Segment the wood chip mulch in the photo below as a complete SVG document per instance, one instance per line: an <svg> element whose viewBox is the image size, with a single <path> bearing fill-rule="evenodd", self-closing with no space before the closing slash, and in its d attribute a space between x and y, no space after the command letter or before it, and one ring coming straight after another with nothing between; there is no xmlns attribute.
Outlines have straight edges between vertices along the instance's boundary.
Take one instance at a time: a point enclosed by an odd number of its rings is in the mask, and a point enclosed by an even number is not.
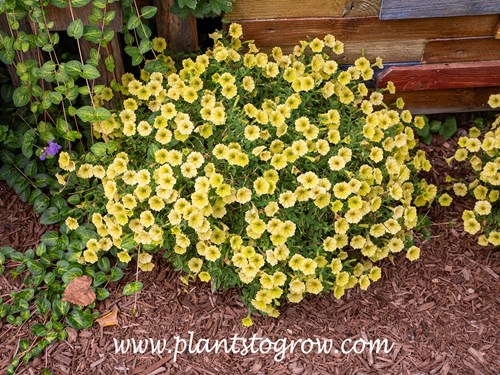
<svg viewBox="0 0 500 375"><path fill-rule="evenodd" d="M236 291L213 292L207 284L197 283L186 286L179 281L178 274L164 261L158 258L153 272L139 274L144 287L136 299L120 295L125 284L136 279L132 271L120 283L110 285L111 296L96 307L102 314L118 308L118 326L101 328L96 324L90 329L78 332L68 328L68 340L52 345L35 361L19 369L19 374L39 374L44 366L56 374L145 374L326 374L410 374L414 375L433 374L499 374L500 364L499 328L500 314L500 252L479 247L460 227L459 213L449 208L437 207L428 214L432 220L432 237L421 241L421 260L411 263L400 253L392 265L388 260L383 266L383 277L365 292L351 291L340 300L328 295L308 299L297 305L284 305L280 318L253 317L254 325L245 329L240 322L247 312ZM339 349L343 339L387 339L395 345L389 354L377 354L366 351L361 354L288 353L282 361L275 361L273 352L245 355L220 353L180 354L174 363L174 353L152 354L149 350L143 354L115 354L114 339L166 339L167 348L174 348L176 338L188 340L192 331L195 343L202 338L213 340L230 339L234 336L292 340L324 338L333 340L335 348ZM40 234L40 227L28 207L20 203L13 193L0 184L0 243L20 247L33 246ZM0 321L0 372L16 350L19 337L28 333L26 325L19 331ZM425 150L432 155L438 172L434 178L443 179L445 173L454 173L441 159L453 153L454 144L440 140ZM18 287L18 282L6 274L0 277L0 296ZM470 205L465 199L460 205ZM137 309L134 317L133 310L136 303ZM448 220L456 223L450 226Z"/></svg>

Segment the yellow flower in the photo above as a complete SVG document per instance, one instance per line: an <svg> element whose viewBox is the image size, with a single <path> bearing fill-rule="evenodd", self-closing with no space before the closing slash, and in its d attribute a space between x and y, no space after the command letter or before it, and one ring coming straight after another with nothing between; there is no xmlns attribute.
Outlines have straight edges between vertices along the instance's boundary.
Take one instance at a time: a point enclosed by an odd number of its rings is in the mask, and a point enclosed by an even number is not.
<svg viewBox="0 0 500 375"><path fill-rule="evenodd" d="M147 228L154 224L155 221L154 218L153 214L148 210L141 212L140 217L140 224Z"/></svg>
<svg viewBox="0 0 500 375"><path fill-rule="evenodd" d="M167 45L167 44L164 38L160 37L156 37L152 39L153 45L153 49L157 52L161 53L162 52L166 49Z"/></svg>
<svg viewBox="0 0 500 375"><path fill-rule="evenodd" d="M87 263L91 263L92 264L98 261L98 257L94 250L90 250L88 249L83 252L83 255L84 259Z"/></svg>
<svg viewBox="0 0 500 375"><path fill-rule="evenodd" d="M337 155L338 156L333 156L329 158L328 162L330 169L334 171L338 171L342 170L345 166L345 160L341 157Z"/></svg>
<svg viewBox="0 0 500 375"><path fill-rule="evenodd" d="M260 195L267 194L270 186L268 181L263 177L259 177L254 181L253 185L254 189L256 192L256 194L260 196Z"/></svg>
<svg viewBox="0 0 500 375"><path fill-rule="evenodd" d="M424 117L420 116L415 116L414 120L414 124L418 129L422 129L425 125L425 122Z"/></svg>
<svg viewBox="0 0 500 375"><path fill-rule="evenodd" d="M496 108L500 107L500 94L496 94L494 95L490 95L488 102L488 105L492 108Z"/></svg>
<svg viewBox="0 0 500 375"><path fill-rule="evenodd" d="M198 274L200 281L205 282L206 282L210 281L211 277L209 273L205 271L202 272Z"/></svg>
<svg viewBox="0 0 500 375"><path fill-rule="evenodd" d="M450 205L453 200L453 198L449 195L445 193L441 195L438 201L441 206L450 206Z"/></svg>
<svg viewBox="0 0 500 375"><path fill-rule="evenodd" d="M237 23L231 23L231 25L229 27L229 34L231 37L236 39L241 37L243 34L243 30L241 25Z"/></svg>
<svg viewBox="0 0 500 375"><path fill-rule="evenodd" d="M66 225L69 230L73 230L77 229L79 225L77 220L76 219L72 217L68 217L65 221Z"/></svg>
<svg viewBox="0 0 500 375"><path fill-rule="evenodd" d="M475 203L474 211L479 215L483 216L485 215L489 215L491 212L492 206L490 202L484 200L480 200Z"/></svg>
<svg viewBox="0 0 500 375"><path fill-rule="evenodd" d="M420 248L419 248L415 246L411 246L408 250L406 254L406 256L410 261L414 261L418 259L419 259L420 255Z"/></svg>
<svg viewBox="0 0 500 375"><path fill-rule="evenodd" d="M359 277L359 281L360 289L363 290L367 290L370 284L370 280L368 276L366 275L362 275Z"/></svg>
<svg viewBox="0 0 500 375"><path fill-rule="evenodd" d="M349 185L345 182L339 182L341 183L336 183L333 188L333 191L336 198L341 199L346 199L351 193L351 189Z"/></svg>

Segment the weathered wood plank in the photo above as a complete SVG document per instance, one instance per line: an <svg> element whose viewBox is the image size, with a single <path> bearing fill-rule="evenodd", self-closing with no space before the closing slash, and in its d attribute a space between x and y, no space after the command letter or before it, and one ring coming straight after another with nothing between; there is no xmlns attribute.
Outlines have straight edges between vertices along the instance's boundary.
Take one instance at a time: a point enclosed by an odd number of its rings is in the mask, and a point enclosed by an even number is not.
<svg viewBox="0 0 500 375"><path fill-rule="evenodd" d="M382 0L380 15L380 19L384 20L399 19L421 18L442 17L475 15L496 14L500 12L500 0L408 0L404 1L398 0Z"/></svg>
<svg viewBox="0 0 500 375"><path fill-rule="evenodd" d="M500 92L500 86L496 87L461 89L432 90L426 91L402 91L398 92L394 95L384 95L386 103L393 103L398 97L402 97L406 104L405 108L409 109L415 114L452 113L462 112L492 110L487 104L489 96Z"/></svg>
<svg viewBox="0 0 500 375"><path fill-rule="evenodd" d="M155 0L154 2L158 9L156 19L158 34L166 39L168 45L168 49L172 51L181 51L188 52L195 51L198 47L198 37L197 32L196 19L192 16L182 19L170 11L171 8L174 4L174 0Z"/></svg>
<svg viewBox="0 0 500 375"><path fill-rule="evenodd" d="M54 22L54 26L52 30L57 31L64 31L72 21L71 14L69 8L59 8L49 4L45 8L47 16L47 19ZM121 31L123 23L123 17L119 3L112 3L107 5L107 11L115 10L116 14L115 19L105 28L111 28L116 32ZM74 17L76 19L80 18L85 25L89 23L88 18L92 11L92 4L90 3L87 5L79 8L74 7L72 8Z"/></svg>
<svg viewBox="0 0 500 375"><path fill-rule="evenodd" d="M381 0L339 0L335 1L327 0L275 0L271 1L265 0L246 0L242 1L235 1L232 12L226 15L229 20L258 19L302 17L343 17L376 16L379 12Z"/></svg>
<svg viewBox="0 0 500 375"><path fill-rule="evenodd" d="M428 39L462 37L489 36L493 35L500 17L496 15L404 20L381 21L376 17L354 18L300 18L261 20L244 20L240 22L243 27L245 40L254 40L258 46L291 45L295 44L307 37L321 37L329 33L335 35L337 39L347 43L351 41L364 41L368 46L371 42L380 40L389 41L395 41L393 48L399 48L406 39Z"/></svg>
<svg viewBox="0 0 500 375"><path fill-rule="evenodd" d="M495 61L464 63L432 64L416 66L401 66L391 67L379 75L377 81L377 87L385 87L389 80L393 82L397 90L408 91L431 90L439 89L460 88L489 87L500 86L500 60Z"/></svg>
<svg viewBox="0 0 500 375"><path fill-rule="evenodd" d="M458 38L454 39L447 39L429 40L424 49L423 62L428 63L453 62L488 61L493 60L500 60L500 40L492 38L473 38L469 39Z"/></svg>
<svg viewBox="0 0 500 375"><path fill-rule="evenodd" d="M352 63L363 54L369 61L374 61L376 57L381 57L384 62L420 62L424 51L424 47L426 43L425 39L409 39L404 41L398 48L394 48L394 41L373 41L368 44L363 41L350 41L344 45L344 53L340 55L335 55L331 54L338 63L348 64ZM286 54L292 53L294 46L282 46L282 50ZM272 46L262 47L260 51L271 54Z"/></svg>
<svg viewBox="0 0 500 375"><path fill-rule="evenodd" d="M500 39L500 21L499 23L496 30L495 37L496 39Z"/></svg>

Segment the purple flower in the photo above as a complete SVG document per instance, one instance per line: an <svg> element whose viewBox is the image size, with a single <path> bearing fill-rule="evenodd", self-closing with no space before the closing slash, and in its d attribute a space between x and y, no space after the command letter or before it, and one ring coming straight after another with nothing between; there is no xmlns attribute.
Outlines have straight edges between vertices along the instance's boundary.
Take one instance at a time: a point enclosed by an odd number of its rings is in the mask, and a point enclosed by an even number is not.
<svg viewBox="0 0 500 375"><path fill-rule="evenodd" d="M55 156L62 148L62 146L51 140L48 141L48 146L45 147L45 148L39 157L42 161L46 159L47 156Z"/></svg>

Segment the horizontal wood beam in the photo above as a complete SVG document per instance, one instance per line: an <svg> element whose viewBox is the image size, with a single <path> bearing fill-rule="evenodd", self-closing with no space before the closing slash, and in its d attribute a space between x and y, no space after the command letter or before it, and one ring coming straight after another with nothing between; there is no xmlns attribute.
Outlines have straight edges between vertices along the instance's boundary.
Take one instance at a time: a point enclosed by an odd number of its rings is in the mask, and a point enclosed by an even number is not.
<svg viewBox="0 0 500 375"><path fill-rule="evenodd" d="M334 1L328 0L274 0L270 1L254 0L242 0L234 3L232 12L226 15L227 18L233 20L301 17L348 17L359 16L363 17L370 16L378 16L379 13L381 0L338 0Z"/></svg>
<svg viewBox="0 0 500 375"><path fill-rule="evenodd" d="M429 40L425 46L423 56L423 62L428 63L453 62L462 62L481 61L500 60L500 39L491 38L459 38L445 39Z"/></svg>
<svg viewBox="0 0 500 375"><path fill-rule="evenodd" d="M377 79L377 87L385 87L389 81L393 82L397 90L410 91L430 90L456 88L468 88L500 86L500 60L493 61L466 63L434 64L414 66L399 66L391 67L379 75Z"/></svg>
<svg viewBox="0 0 500 375"><path fill-rule="evenodd" d="M497 14L500 12L500 0L407 0L403 1L399 0L382 0L380 15L381 20L424 18L474 15Z"/></svg>
<svg viewBox="0 0 500 375"><path fill-rule="evenodd" d="M244 38L248 40L254 40L257 46L275 46L294 45L300 40L304 40L308 37L322 37L327 34L332 34L338 39L344 42L355 41L364 41L368 46L370 42L380 40L395 41L393 48L399 48L398 43L404 43L404 39L428 39L462 37L493 36L500 18L499 14L485 16L455 17L424 19L381 21L376 17L346 18L296 18L261 20L244 20L238 21L243 26Z"/></svg>
<svg viewBox="0 0 500 375"><path fill-rule="evenodd" d="M500 93L500 86L496 87L463 89L451 89L420 91L407 91L397 92L393 95L384 95L384 101L387 103L394 103L398 97L402 97L405 102L405 108L410 110L415 114L453 113L475 111L486 111L492 109L487 104L490 95Z"/></svg>

